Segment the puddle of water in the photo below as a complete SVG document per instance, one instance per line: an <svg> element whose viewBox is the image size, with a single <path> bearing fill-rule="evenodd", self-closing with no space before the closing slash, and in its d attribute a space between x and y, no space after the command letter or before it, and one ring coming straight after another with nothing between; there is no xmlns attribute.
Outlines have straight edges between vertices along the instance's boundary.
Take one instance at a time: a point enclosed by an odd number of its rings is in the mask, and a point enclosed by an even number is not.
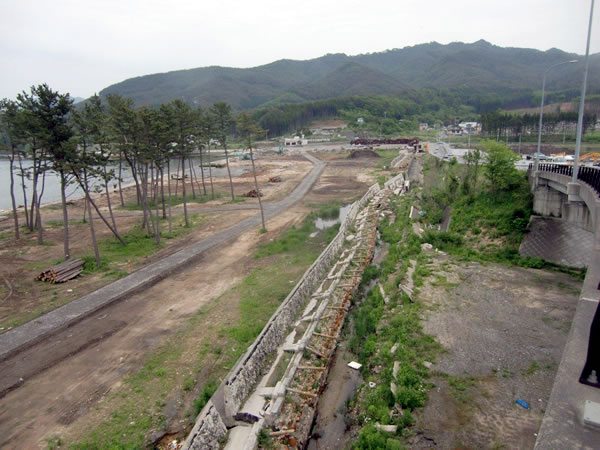
<svg viewBox="0 0 600 450"><path fill-rule="evenodd" d="M323 230L331 227L343 221L348 213L352 204L349 204L344 206L340 207L339 214L338 218L334 219L325 219L319 217L315 219L315 227L319 230Z"/></svg>

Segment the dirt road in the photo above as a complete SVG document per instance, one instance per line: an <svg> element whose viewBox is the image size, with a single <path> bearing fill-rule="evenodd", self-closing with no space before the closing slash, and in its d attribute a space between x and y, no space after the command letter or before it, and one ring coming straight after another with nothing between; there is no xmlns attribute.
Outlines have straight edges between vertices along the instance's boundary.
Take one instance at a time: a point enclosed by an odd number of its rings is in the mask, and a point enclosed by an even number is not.
<svg viewBox="0 0 600 450"><path fill-rule="evenodd" d="M24 351L0 363L0 371L5 387L16 383L16 388L9 391L0 400L0 448L26 448L47 447L44 438L50 435L75 435L97 420L96 405L105 398L105 394L121 384L124 377L136 371L149 353L163 342L200 308L214 300L247 274L252 263L251 255L258 242L268 238L253 231L261 219L256 215L238 223L228 235L223 236L219 246L214 245L179 272L145 290L113 304ZM301 204L290 207L304 197L304 202L318 202L351 194L358 195L366 185L360 175L362 169L359 163L349 168L334 168L325 171L313 190L308 192L325 167L323 163L313 158L316 167L288 197L266 206L269 236L276 236L279 231L301 221L310 209Z"/></svg>

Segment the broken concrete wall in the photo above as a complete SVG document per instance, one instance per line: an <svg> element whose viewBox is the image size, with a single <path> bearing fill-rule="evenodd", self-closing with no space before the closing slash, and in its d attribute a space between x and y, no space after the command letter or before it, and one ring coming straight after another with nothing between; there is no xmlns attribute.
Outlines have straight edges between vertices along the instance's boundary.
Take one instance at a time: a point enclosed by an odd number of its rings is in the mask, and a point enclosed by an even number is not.
<svg viewBox="0 0 600 450"><path fill-rule="evenodd" d="M260 334L232 369L197 418L195 426L184 444L184 449L219 448L212 446L227 434L227 426L232 426L234 422L233 418L247 397L253 390L268 357L280 344L287 334L297 315L321 280L327 273L331 265L338 255L345 242L346 232L355 219L360 209L382 188L377 184L373 184L360 200L352 205L336 236L311 266L272 316Z"/></svg>
<svg viewBox="0 0 600 450"><path fill-rule="evenodd" d="M226 436L227 429L213 403L209 400L198 416L195 426L190 433L186 442L186 448L195 450L214 449L219 449L220 445L219 441Z"/></svg>

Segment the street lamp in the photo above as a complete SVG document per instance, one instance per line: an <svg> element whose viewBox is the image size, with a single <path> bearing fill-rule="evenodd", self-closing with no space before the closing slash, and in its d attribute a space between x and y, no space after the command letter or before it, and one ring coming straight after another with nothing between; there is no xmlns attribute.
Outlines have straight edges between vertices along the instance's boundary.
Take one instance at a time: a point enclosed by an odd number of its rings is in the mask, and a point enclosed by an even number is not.
<svg viewBox="0 0 600 450"><path fill-rule="evenodd" d="M545 86L546 76L549 71L554 68L566 64L570 64L578 62L578 60L571 60L555 64L549 67L545 70L543 74L542 93L540 110L540 114L538 132L538 136L537 149L534 167L534 171L538 170L540 151L541 153L541 142L542 132L543 112L544 104Z"/></svg>
<svg viewBox="0 0 600 450"><path fill-rule="evenodd" d="M582 135L582 129L584 114L584 108L586 89L589 61L589 54L594 4L594 0L592 0L591 5L586 48L585 65L579 107L577 128L575 153L573 167L572 178L572 182L576 183L578 178L579 162L580 151Z"/></svg>

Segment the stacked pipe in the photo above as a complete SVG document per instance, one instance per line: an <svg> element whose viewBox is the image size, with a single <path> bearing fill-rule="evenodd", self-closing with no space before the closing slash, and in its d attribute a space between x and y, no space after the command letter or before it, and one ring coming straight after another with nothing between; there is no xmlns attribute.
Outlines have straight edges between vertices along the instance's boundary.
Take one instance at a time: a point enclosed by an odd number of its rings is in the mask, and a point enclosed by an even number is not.
<svg viewBox="0 0 600 450"><path fill-rule="evenodd" d="M78 276L83 271L84 261L81 259L70 259L60 264L53 266L46 270L36 277L36 280L54 283L63 283Z"/></svg>

